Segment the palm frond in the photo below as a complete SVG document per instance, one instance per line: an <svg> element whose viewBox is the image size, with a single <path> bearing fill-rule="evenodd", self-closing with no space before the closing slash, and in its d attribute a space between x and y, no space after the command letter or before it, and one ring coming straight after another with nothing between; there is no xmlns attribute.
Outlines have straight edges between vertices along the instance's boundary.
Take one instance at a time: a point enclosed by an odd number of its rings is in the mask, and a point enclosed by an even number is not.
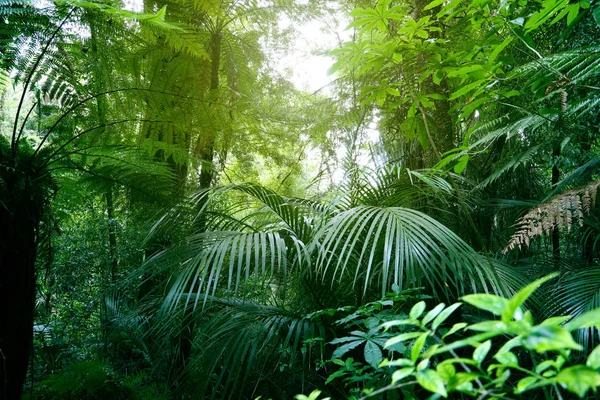
<svg viewBox="0 0 600 400"><path fill-rule="evenodd" d="M193 293L195 298L193 305L204 304L210 295L223 292L231 294L237 294L243 286L247 290L250 283L265 290L269 280L279 274L285 277L288 272L288 263L292 264L301 258L302 249L299 244L295 249L288 249L284 240L278 232L257 232L253 233L235 232L205 232L190 237L184 252L192 252L187 247L193 247L194 256L181 262L180 266L176 268L170 289L165 298L163 309L168 313L172 311L179 305L183 303L190 304Z"/></svg>
<svg viewBox="0 0 600 400"><path fill-rule="evenodd" d="M556 315L569 315L574 318L586 312L600 307L600 270L597 265L588 268L569 271L561 275L560 279L553 288L551 297L553 300L550 305L549 313ZM590 349L596 346L599 340L599 333L597 328L579 329L576 334L577 339L585 348Z"/></svg>
<svg viewBox="0 0 600 400"><path fill-rule="evenodd" d="M333 285L349 275L353 286L363 285L363 295L374 283L379 283L381 293L385 293L394 284L398 285L401 289L419 287L426 283L440 298L451 298L459 293L481 290L502 293L503 287L493 267L481 260L480 256L455 234L438 222L427 215L411 209L396 207L385 208L361 206L343 212L332 218L315 240L314 246L319 248L314 270L323 280L330 279Z"/></svg>

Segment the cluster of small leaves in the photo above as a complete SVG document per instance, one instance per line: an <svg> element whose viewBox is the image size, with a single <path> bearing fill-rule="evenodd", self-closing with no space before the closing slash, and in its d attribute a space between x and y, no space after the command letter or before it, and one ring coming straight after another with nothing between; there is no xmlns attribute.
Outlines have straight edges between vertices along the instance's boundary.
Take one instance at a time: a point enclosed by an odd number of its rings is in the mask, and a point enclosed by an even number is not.
<svg viewBox="0 0 600 400"><path fill-rule="evenodd" d="M384 299L366 304L358 308L344 317L336 321L336 325L340 326L349 331L347 335L335 339L327 344L337 346L331 356L330 362L340 367L329 376L326 385L339 378L348 386L369 387L378 384L382 386L389 383L388 371L380 366L384 359L408 356L408 348L402 343L386 346L387 341L392 337L391 333L381 331L380 327L382 323L408 317L402 310L422 299L428 298L429 296L418 294L420 289L412 289L401 291L398 285L393 285L392 292L388 292ZM360 394L361 390L355 387L350 390L351 394ZM330 311L345 312L352 310L347 307ZM349 353L356 357L348 357Z"/></svg>
<svg viewBox="0 0 600 400"><path fill-rule="evenodd" d="M564 389L580 397L600 386L600 347L595 348L589 355L585 364L571 364L569 358L571 350L581 350L581 346L572 339L571 331L587 327L600 326L600 309L588 312L564 324L570 317L552 317L536 325L530 312L522 310L524 303L537 287L556 276L551 275L527 285L511 299L489 294L476 294L464 296L463 301L478 309L490 312L500 319L484 321L470 325L464 322L457 323L442 336L440 326L463 303L457 303L447 307L442 303L425 314L426 303L420 302L413 307L407 319L387 322L381 325L386 331L392 328L411 326L417 330L390 337L385 347L412 341L410 357L396 360L384 360L380 365L397 367L392 376L392 382L384 391L417 384L428 391L446 398L452 391L479 398L511 396L538 389L544 391L547 398L553 395L559 396ZM521 348L527 351L534 361L533 371L523 367L517 355ZM459 357L456 351L466 354L470 346L474 349L471 357ZM462 338L454 339L459 332L464 333Z"/></svg>

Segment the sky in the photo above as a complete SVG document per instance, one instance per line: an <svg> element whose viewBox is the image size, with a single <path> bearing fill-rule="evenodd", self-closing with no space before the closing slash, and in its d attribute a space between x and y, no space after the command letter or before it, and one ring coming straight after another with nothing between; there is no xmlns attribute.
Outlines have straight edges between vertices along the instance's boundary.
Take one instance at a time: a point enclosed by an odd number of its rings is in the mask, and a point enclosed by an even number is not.
<svg viewBox="0 0 600 400"><path fill-rule="evenodd" d="M334 62L332 58L323 54L328 50L337 47L336 34L323 22L319 20L313 20L296 27L298 34L290 47L291 51L284 55L280 55L273 67L284 76L288 76L298 89L313 92L320 90L329 84L334 79L327 72ZM290 19L283 18L279 22L280 29L287 29L291 23ZM334 27L337 31L342 31L344 27Z"/></svg>

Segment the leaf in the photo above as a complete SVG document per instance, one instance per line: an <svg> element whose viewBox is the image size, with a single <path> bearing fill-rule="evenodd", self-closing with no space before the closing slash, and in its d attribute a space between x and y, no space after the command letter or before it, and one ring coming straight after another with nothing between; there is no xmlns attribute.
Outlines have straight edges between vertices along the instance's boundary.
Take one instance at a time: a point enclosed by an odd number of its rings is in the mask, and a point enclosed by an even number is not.
<svg viewBox="0 0 600 400"><path fill-rule="evenodd" d="M408 332L410 333L405 333L394 337L387 340L387 341L384 347L386 348L400 342L416 338L417 337L421 336L422 332Z"/></svg>
<svg viewBox="0 0 600 400"><path fill-rule="evenodd" d="M469 160L469 156L467 155L465 155L461 157L458 162L454 167L454 172L457 174L461 174L467 166Z"/></svg>
<svg viewBox="0 0 600 400"><path fill-rule="evenodd" d="M393 360L391 361L387 361L387 359L383 361L381 367L386 366L394 366L401 367L414 366L414 363L409 359L404 358L400 358L400 359Z"/></svg>
<svg viewBox="0 0 600 400"><path fill-rule="evenodd" d="M575 350L581 350L583 347L574 341L570 333L562 327L554 326L535 326L529 334L524 337L523 343L526 347L534 350L539 353L542 353L548 351L572 349Z"/></svg>
<svg viewBox="0 0 600 400"><path fill-rule="evenodd" d="M515 393L519 394L527 390L527 389L538 381L538 378L533 376L529 376L520 380L517 384L517 388L515 392Z"/></svg>
<svg viewBox="0 0 600 400"><path fill-rule="evenodd" d="M423 371L417 374L416 378L418 383L425 389L431 392L436 393L444 397L447 397L447 393L444 382L438 374L434 370L428 369L430 370Z"/></svg>
<svg viewBox="0 0 600 400"><path fill-rule="evenodd" d="M446 382L449 382L451 378L455 376L456 374L456 370L453 364L451 363L441 363L436 367L436 371L441 378Z"/></svg>
<svg viewBox="0 0 600 400"><path fill-rule="evenodd" d="M459 330L462 329L468 325L467 323L463 322L458 322L460 323L455 323L449 331L445 334L443 336L444 340L447 336L449 336L455 333Z"/></svg>
<svg viewBox="0 0 600 400"><path fill-rule="evenodd" d="M539 366L537 366L534 371L538 374L542 374L542 373L550 368L555 365L555 362L552 360L546 360L537 365Z"/></svg>
<svg viewBox="0 0 600 400"><path fill-rule="evenodd" d="M309 396L301 395L296 395L295 398L297 400L317 400L321 393L321 391L319 390L313 390L315 391L311 392ZM329 400L327 399L329 398L325 399L323 400Z"/></svg>
<svg viewBox="0 0 600 400"><path fill-rule="evenodd" d="M396 326L409 325L417 325L414 320L410 320L406 319L408 320L398 320L385 322L379 326L382 328L387 331L390 327Z"/></svg>
<svg viewBox="0 0 600 400"><path fill-rule="evenodd" d="M580 3L575 3L577 4L572 4L568 7L569 11L567 18L567 25L570 26L577 18L579 14Z"/></svg>
<svg viewBox="0 0 600 400"><path fill-rule="evenodd" d="M462 87L451 95L448 100L453 100L466 94L476 89L478 89L485 86L485 84L484 83L488 80L486 79L481 79L476 81Z"/></svg>
<svg viewBox="0 0 600 400"><path fill-rule="evenodd" d="M434 320L432 324L432 330L436 330L456 309L462 305L462 303L456 303L452 305L443 310ZM448 332L447 335L452 333Z"/></svg>
<svg viewBox="0 0 600 400"><path fill-rule="evenodd" d="M411 375L415 370L415 368L411 367L407 367L409 368L403 368L394 372L392 375L392 384L394 384L399 381Z"/></svg>
<svg viewBox="0 0 600 400"><path fill-rule="evenodd" d="M518 313L519 309L535 290L544 283L558 276L558 273L554 273L546 276L535 281L523 288L516 294L513 297L505 308L502 313L502 320L507 323L513 318L520 320L522 316L522 312Z"/></svg>
<svg viewBox="0 0 600 400"><path fill-rule="evenodd" d="M600 25L600 6L597 6L593 11L593 15L596 22L599 27Z"/></svg>
<svg viewBox="0 0 600 400"><path fill-rule="evenodd" d="M517 356L513 353L509 351L498 354L497 353L494 357L498 362L506 366L514 366L512 367L518 366L518 360Z"/></svg>
<svg viewBox="0 0 600 400"><path fill-rule="evenodd" d="M337 338L333 340L330 342L328 343L333 345L336 344L342 343L358 340L360 339L355 336L346 336L348 337Z"/></svg>
<svg viewBox="0 0 600 400"><path fill-rule="evenodd" d="M429 332L424 332L416 339L411 350L411 359L414 363L417 360L422 349L429 334Z"/></svg>
<svg viewBox="0 0 600 400"><path fill-rule="evenodd" d="M480 366L483 361L488 353L491 347L491 342L492 341L488 340L487 341L481 344L474 350L473 354L473 358Z"/></svg>
<svg viewBox="0 0 600 400"><path fill-rule="evenodd" d="M435 0L427 4L423 9L423 11L426 11L439 6L443 4L446 0Z"/></svg>
<svg viewBox="0 0 600 400"><path fill-rule="evenodd" d="M477 308L491 312L495 315L500 316L508 306L509 300L495 295L487 294L474 294L468 295L462 297L463 300Z"/></svg>
<svg viewBox="0 0 600 400"><path fill-rule="evenodd" d="M580 398L584 396L589 389L595 389L600 383L600 374L595 370L589 367L581 365L574 365L576 366L569 367L559 372L557 376L551 379L565 387L571 392L579 396Z"/></svg>
<svg viewBox="0 0 600 400"><path fill-rule="evenodd" d="M377 369L379 364L383 361L383 356L380 347L372 341L367 341L364 349L364 353L365 361L369 364L374 368Z"/></svg>
<svg viewBox="0 0 600 400"><path fill-rule="evenodd" d="M331 382L335 379L339 377L344 376L346 372L344 369L343 369L336 371L329 375L325 383L325 385L329 384Z"/></svg>
<svg viewBox="0 0 600 400"><path fill-rule="evenodd" d="M416 370L419 371L425 370L429 366L430 360L431 359L427 358L425 359L424 359L417 364Z"/></svg>
<svg viewBox="0 0 600 400"><path fill-rule="evenodd" d="M587 359L586 364L587 366L595 369L599 369L600 367L600 345L599 345L591 352Z"/></svg>
<svg viewBox="0 0 600 400"><path fill-rule="evenodd" d="M594 309L596 310L589 311L575 318L566 324L564 328L570 331L583 328L594 327L600 327L600 309Z"/></svg>
<svg viewBox="0 0 600 400"><path fill-rule="evenodd" d="M340 358L345 354L358 346L363 343L364 343L364 340L357 340L357 341L345 344L346 345L341 346L334 351L331 357L332 359L336 359Z"/></svg>
<svg viewBox="0 0 600 400"><path fill-rule="evenodd" d="M441 303L431 310L426 314L422 321L422 324L425 325L429 323L432 320L445 308L445 304Z"/></svg>
<svg viewBox="0 0 600 400"><path fill-rule="evenodd" d="M467 329L476 331L489 332L502 332L508 329L507 324L501 321L485 321L468 326Z"/></svg>
<svg viewBox="0 0 600 400"><path fill-rule="evenodd" d="M411 310L409 315L411 319L418 319L422 314L425 309L426 305L424 301L421 301L414 305Z"/></svg>
<svg viewBox="0 0 600 400"><path fill-rule="evenodd" d="M489 65L492 65L500 53L512 42L513 38L512 36L508 36L503 42L498 45L495 46L493 51L489 54L488 61Z"/></svg>

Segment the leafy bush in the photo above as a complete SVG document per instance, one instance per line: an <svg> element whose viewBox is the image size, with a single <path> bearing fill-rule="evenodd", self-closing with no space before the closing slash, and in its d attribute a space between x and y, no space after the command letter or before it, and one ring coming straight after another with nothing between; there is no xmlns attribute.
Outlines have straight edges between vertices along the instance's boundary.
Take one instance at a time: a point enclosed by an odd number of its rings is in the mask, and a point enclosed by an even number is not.
<svg viewBox="0 0 600 400"><path fill-rule="evenodd" d="M414 305L406 318L384 322L366 338L355 332L350 336L338 339L332 343L352 343L356 347L360 345L359 339L367 341L389 336L382 347L388 351L402 344L408 351L390 351L387 358L376 366L368 361L373 361L365 345L365 359L373 369L367 370L351 358L345 360L333 359L343 367L330 376L330 380L343 375L347 382L356 382L367 375L371 380L374 373L387 377L389 383L382 387L372 387L362 391L368 398L384 395L391 399L402 390L402 398L409 398L431 392L436 397L452 397L507 398L540 396L546 398L581 397L600 386L600 345L590 352L584 363L576 363L573 351L582 350L582 346L573 340L571 332L581 328L600 327L600 309L592 310L573 319L567 316L553 317L536 324L530 311L523 310L524 303L539 286L556 275L550 275L526 286L510 299L490 294L473 294L462 297L463 302L475 308L492 314L497 318L473 323L457 322L449 330L443 324L463 303L457 303L447 307L441 303L426 313L426 304L422 301ZM342 351L340 346L333 355L339 355Z"/></svg>
<svg viewBox="0 0 600 400"><path fill-rule="evenodd" d="M121 400L134 399L145 400L170 398L167 389L154 383L144 374L140 374L133 376L122 376L110 371L105 363L97 361L76 362L60 373L53 374L43 381L37 384L31 398L43 400L55 400L68 398L75 399L94 399Z"/></svg>

